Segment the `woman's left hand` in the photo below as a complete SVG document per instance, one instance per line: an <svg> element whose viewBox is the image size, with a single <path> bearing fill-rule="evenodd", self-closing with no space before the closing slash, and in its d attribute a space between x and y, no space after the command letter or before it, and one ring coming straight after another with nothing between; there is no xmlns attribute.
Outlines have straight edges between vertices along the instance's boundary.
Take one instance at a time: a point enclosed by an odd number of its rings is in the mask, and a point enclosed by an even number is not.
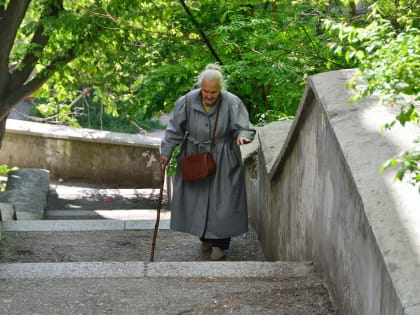
<svg viewBox="0 0 420 315"><path fill-rule="evenodd" d="M248 138L239 136L236 141L237 145L239 146L241 145L251 143L249 142L253 141Z"/></svg>

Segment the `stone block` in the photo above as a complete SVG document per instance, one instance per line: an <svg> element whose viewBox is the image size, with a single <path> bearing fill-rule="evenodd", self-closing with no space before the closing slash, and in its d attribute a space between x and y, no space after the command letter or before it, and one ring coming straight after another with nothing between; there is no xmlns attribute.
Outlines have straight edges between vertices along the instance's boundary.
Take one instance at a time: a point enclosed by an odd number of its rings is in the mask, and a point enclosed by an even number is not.
<svg viewBox="0 0 420 315"><path fill-rule="evenodd" d="M49 189L49 173L47 170L31 168L22 168L24 169L13 170L8 173L8 178L6 187L6 191L0 194L0 203L8 203L14 205L17 220L39 220L43 219L46 205L47 196Z"/></svg>

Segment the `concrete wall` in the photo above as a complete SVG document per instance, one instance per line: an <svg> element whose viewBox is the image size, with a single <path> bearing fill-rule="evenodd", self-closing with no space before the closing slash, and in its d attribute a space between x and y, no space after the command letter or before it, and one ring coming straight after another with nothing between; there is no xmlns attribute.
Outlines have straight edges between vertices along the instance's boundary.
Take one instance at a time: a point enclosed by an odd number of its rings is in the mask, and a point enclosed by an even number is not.
<svg viewBox="0 0 420 315"><path fill-rule="evenodd" d="M345 89L345 83L352 75L353 71L348 70L320 74L310 78L294 122L278 122L260 129L258 140L258 153L245 159L250 218L258 233L267 258L273 260L312 260L317 270L323 275L332 298L340 314L392 315L401 314L420 314L420 195L416 188L406 183L393 182L393 172L380 174L379 169L382 162L403 150L412 147L414 137L420 134L419 125L397 129L385 134L380 133L380 126L392 119L396 113L394 109L379 104L376 98L370 98L357 105L345 104L351 92Z"/></svg>
<svg viewBox="0 0 420 315"><path fill-rule="evenodd" d="M61 178L67 181L80 181L103 185L107 187L132 188L154 188L159 187L160 178L159 147L160 140L144 136L84 129L73 128L8 119L6 127L6 133L0 153L0 163L23 168L39 168L49 170L51 178Z"/></svg>

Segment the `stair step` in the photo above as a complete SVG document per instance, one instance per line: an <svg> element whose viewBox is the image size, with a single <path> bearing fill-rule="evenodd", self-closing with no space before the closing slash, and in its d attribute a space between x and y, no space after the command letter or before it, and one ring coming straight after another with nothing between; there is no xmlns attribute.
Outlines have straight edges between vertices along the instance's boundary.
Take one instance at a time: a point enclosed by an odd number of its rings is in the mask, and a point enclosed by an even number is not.
<svg viewBox="0 0 420 315"><path fill-rule="evenodd" d="M75 220L96 219L129 220L156 220L156 209L114 209L110 210L104 209L93 210L71 209L62 209L60 210L47 210L45 214L45 219L50 220L67 220L71 219ZM160 213L160 219L166 220L170 219L170 211L162 209Z"/></svg>
<svg viewBox="0 0 420 315"><path fill-rule="evenodd" d="M136 262L81 263L23 264L0 264L0 271L2 287L0 306L4 314L12 315L29 314L161 314L239 314L244 315L265 314L288 315L309 314L336 314L328 296L328 292L310 263L304 262L160 262L153 263Z"/></svg>
<svg viewBox="0 0 420 315"><path fill-rule="evenodd" d="M246 278L301 277L308 277L314 272L311 262L269 262L247 261L191 262L148 262L140 261L138 262L79 262L45 263L12 263L0 264L0 279L23 278L85 278L120 278L143 277L166 277L189 278L235 278L242 277Z"/></svg>
<svg viewBox="0 0 420 315"><path fill-rule="evenodd" d="M10 221L2 221L0 222L3 232L26 232L47 231L51 232L56 231L56 232L63 231L91 231L120 230L149 230L154 229L156 223L156 219L132 220L121 220L99 219L87 219L85 220L32 220ZM169 229L170 219L161 219L159 223L159 229Z"/></svg>

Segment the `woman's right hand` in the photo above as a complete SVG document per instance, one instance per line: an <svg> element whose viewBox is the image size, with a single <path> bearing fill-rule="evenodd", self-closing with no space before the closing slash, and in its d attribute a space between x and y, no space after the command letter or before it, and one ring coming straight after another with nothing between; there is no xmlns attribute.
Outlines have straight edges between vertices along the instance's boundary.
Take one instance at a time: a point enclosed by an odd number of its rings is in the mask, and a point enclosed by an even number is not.
<svg viewBox="0 0 420 315"><path fill-rule="evenodd" d="M161 156L160 159L160 161L163 167L166 167L169 162L169 158L165 156Z"/></svg>

